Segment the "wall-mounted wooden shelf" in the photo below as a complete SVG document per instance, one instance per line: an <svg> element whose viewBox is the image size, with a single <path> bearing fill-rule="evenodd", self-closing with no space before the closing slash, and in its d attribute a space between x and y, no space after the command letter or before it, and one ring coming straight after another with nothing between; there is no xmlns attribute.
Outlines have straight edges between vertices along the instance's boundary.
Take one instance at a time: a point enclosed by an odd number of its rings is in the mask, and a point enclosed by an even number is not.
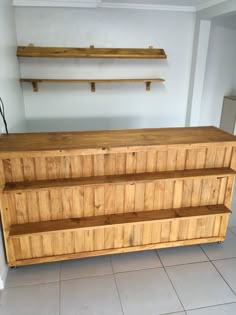
<svg viewBox="0 0 236 315"><path fill-rule="evenodd" d="M19 46L17 50L17 57L35 57L58 58L122 58L145 59L165 59L168 57L163 49L158 49L150 47L145 49L135 48L95 48L91 45L90 48L78 48L56 47L47 47L25 46Z"/></svg>
<svg viewBox="0 0 236 315"><path fill-rule="evenodd" d="M144 79L96 79L92 80L84 79L33 79L24 78L20 79L21 82L25 82L32 83L33 88L34 92L38 92L38 83L89 83L91 86L91 92L95 92L96 88L96 83L119 83L142 82L146 84L146 90L150 92L151 83L154 82L164 82L165 80L160 78Z"/></svg>

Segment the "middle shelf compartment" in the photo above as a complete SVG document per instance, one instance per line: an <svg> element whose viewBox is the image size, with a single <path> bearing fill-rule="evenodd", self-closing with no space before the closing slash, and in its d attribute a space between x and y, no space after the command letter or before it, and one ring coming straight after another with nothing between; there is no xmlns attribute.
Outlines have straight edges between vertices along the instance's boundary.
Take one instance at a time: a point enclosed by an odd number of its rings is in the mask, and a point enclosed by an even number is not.
<svg viewBox="0 0 236 315"><path fill-rule="evenodd" d="M10 182L5 185L3 192L8 194L9 193L17 193L29 191L35 191L53 189L58 189L81 186L90 186L113 185L122 185L127 184L131 185L137 183L155 183L161 181L165 181L182 180L198 178L218 178L222 177L235 176L236 172L230 168L207 168L203 169L183 170L166 171L151 173L146 173L126 174L118 175L96 176L73 178L53 179L32 181L14 182Z"/></svg>
<svg viewBox="0 0 236 315"><path fill-rule="evenodd" d="M162 223L166 221L175 222L181 220L201 219L206 220L207 217L228 216L232 212L223 205L211 205L213 206L190 207L171 209L147 211L125 213L119 214L114 214L91 217L77 218L71 218L62 220L58 220L41 222L36 222L24 224L17 224L10 226L10 237L17 237L36 234L40 234L60 232L66 232L81 229L85 229L90 230L112 226L126 225L125 226L137 224L137 223L144 224L149 224L157 222ZM220 225L218 221L218 230ZM213 229L214 224L212 226Z"/></svg>

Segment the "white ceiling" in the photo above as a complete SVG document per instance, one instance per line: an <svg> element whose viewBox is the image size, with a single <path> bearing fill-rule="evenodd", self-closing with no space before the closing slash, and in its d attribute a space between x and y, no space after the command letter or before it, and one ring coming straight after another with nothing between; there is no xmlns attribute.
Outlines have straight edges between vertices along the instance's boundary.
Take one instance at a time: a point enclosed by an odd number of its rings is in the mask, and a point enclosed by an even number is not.
<svg viewBox="0 0 236 315"><path fill-rule="evenodd" d="M236 28L236 15L234 14L230 14L228 15L224 15L217 17L213 18L212 22L223 27L228 28L235 30Z"/></svg>
<svg viewBox="0 0 236 315"><path fill-rule="evenodd" d="M37 6L60 7L90 7L97 8L95 7L116 8L145 9L162 10L193 11L200 10L205 8L210 7L219 3L227 1L228 0L12 0L14 6Z"/></svg>
<svg viewBox="0 0 236 315"><path fill-rule="evenodd" d="M181 6L188 6L199 7L197 6L202 5L207 2L209 1L205 0L106 0L106 2L121 3L127 3L146 4L162 5Z"/></svg>

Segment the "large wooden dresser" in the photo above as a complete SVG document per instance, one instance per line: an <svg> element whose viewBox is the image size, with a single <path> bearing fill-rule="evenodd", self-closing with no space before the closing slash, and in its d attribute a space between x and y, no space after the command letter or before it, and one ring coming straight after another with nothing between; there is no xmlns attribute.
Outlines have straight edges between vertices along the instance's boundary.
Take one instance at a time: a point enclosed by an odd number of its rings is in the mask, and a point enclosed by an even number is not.
<svg viewBox="0 0 236 315"><path fill-rule="evenodd" d="M117 253L157 248L221 241L225 239L229 215L236 165L236 137L214 127L195 127L191 128L177 128L51 133L18 134L0 135L0 144L1 213L7 259L9 266L14 266Z"/></svg>

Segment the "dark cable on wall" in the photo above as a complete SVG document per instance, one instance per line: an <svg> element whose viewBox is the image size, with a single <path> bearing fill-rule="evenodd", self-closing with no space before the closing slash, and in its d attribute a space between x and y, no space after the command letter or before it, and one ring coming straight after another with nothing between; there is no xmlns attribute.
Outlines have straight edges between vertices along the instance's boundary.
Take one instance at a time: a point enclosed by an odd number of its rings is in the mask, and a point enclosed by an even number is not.
<svg viewBox="0 0 236 315"><path fill-rule="evenodd" d="M0 98L0 103L1 101L0 108L0 114L4 123L5 128L7 135L8 133L8 128L5 116L5 113L4 104L1 97Z"/></svg>

